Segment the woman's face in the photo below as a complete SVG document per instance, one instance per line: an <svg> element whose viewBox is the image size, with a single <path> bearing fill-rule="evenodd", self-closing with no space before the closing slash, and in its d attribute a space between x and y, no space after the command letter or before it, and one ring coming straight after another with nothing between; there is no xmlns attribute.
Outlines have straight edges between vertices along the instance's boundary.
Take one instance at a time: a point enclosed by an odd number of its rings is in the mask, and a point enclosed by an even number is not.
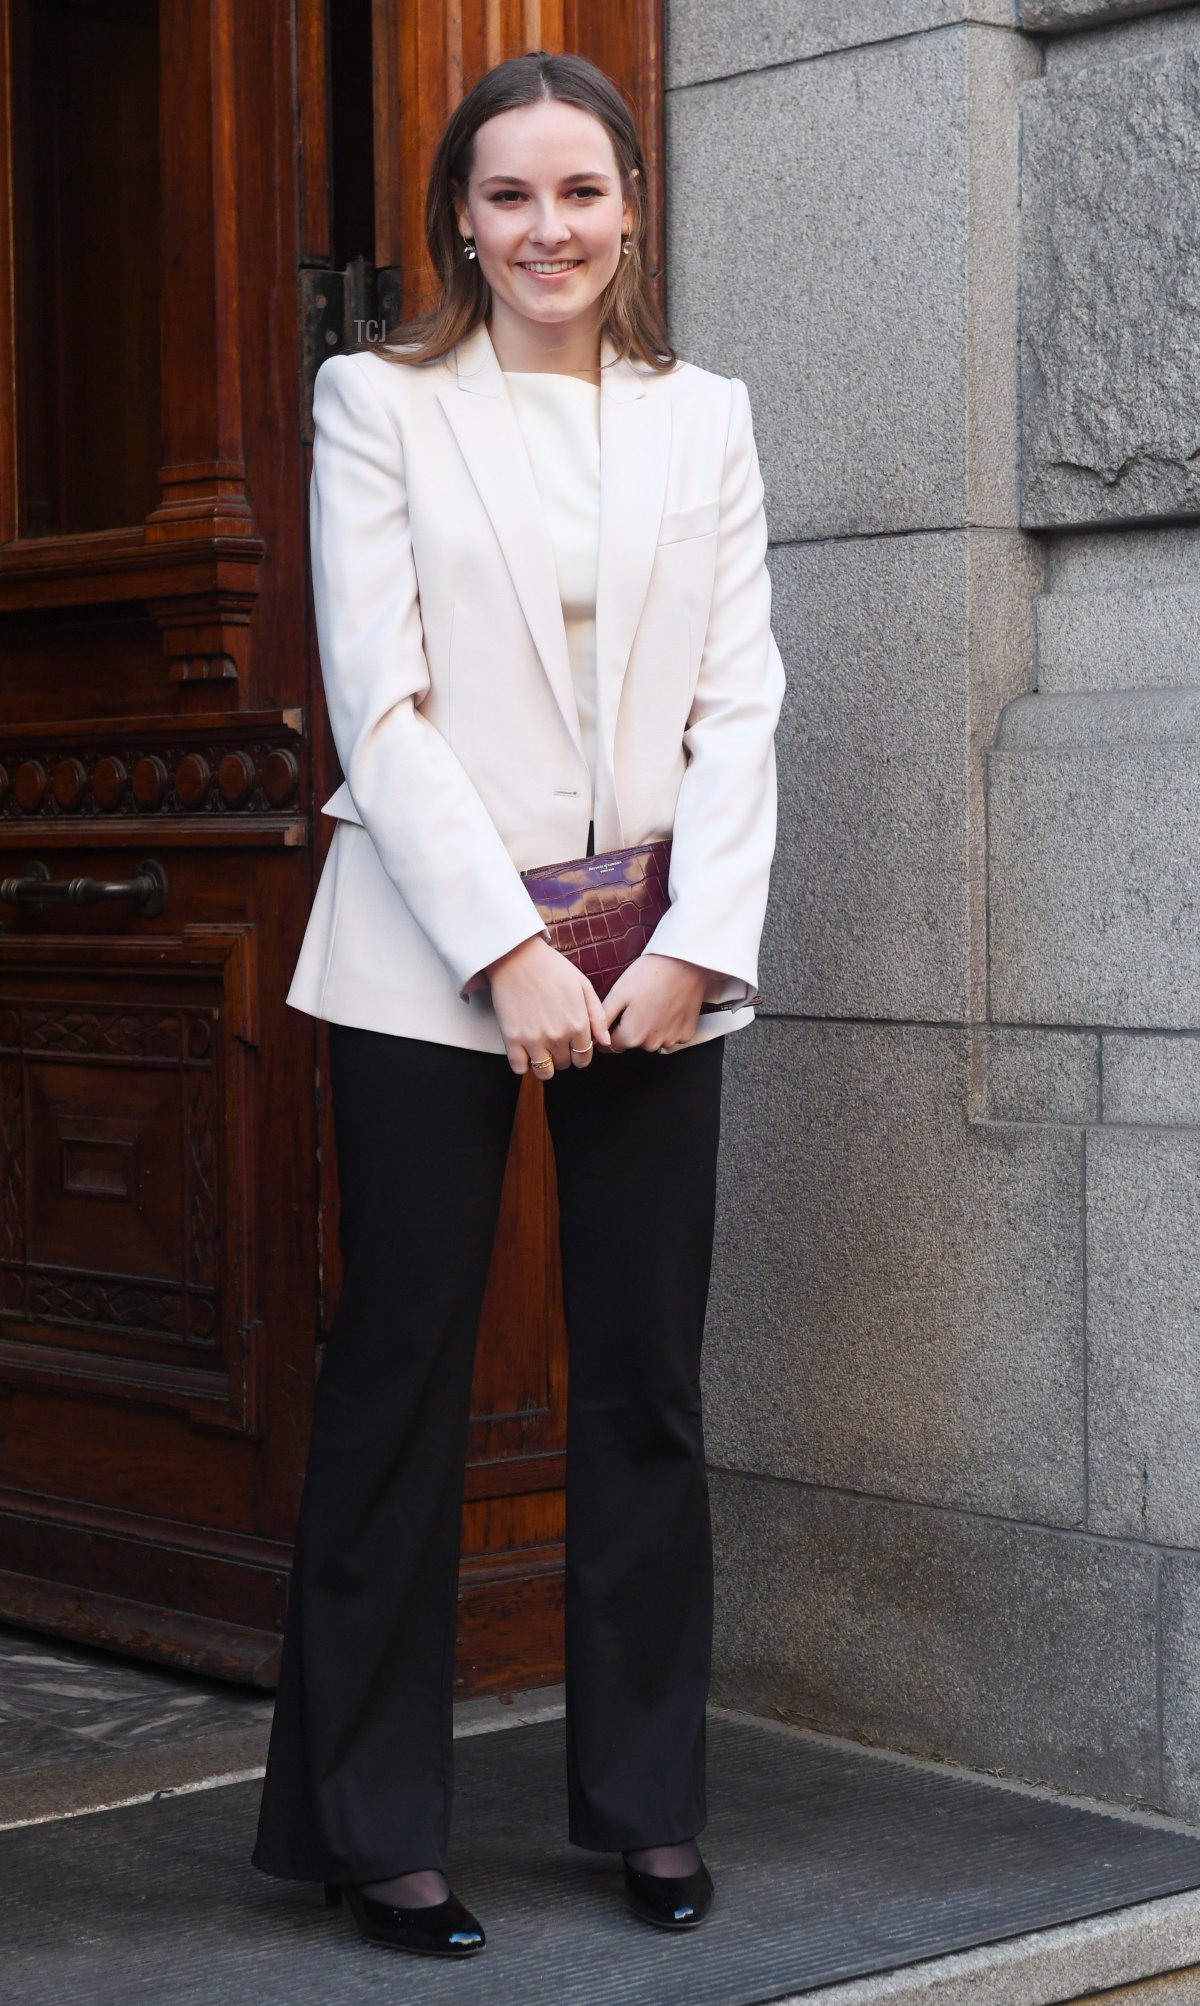
<svg viewBox="0 0 1200 2006"><path fill-rule="evenodd" d="M633 227L633 209L623 198L617 161L607 128L591 113L556 100L542 100L501 113L484 123L476 134L473 165L465 195L456 204L462 237L474 236L479 263L497 304L534 324L558 327L591 312L621 261L623 234Z"/></svg>

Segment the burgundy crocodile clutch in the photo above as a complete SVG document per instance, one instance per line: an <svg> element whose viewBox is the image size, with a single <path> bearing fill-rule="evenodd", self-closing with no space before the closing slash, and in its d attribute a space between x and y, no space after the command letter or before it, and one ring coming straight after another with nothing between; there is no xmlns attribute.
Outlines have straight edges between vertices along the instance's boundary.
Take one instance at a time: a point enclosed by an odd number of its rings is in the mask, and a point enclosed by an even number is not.
<svg viewBox="0 0 1200 2006"><path fill-rule="evenodd" d="M668 884L671 838L527 869L519 874L550 932L551 943L588 977L602 1000L625 968L641 954L670 903ZM700 1012L743 1007L738 1003L703 1004Z"/></svg>

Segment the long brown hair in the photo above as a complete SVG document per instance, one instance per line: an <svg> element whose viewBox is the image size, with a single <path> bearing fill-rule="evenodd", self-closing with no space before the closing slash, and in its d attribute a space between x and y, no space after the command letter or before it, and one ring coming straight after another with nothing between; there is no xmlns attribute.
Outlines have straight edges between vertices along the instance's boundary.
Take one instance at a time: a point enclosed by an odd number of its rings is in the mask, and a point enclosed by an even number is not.
<svg viewBox="0 0 1200 2006"><path fill-rule="evenodd" d="M635 212L628 255L623 254L601 300L601 324L620 360L633 355L657 370L668 370L676 361L644 261L649 221L646 161L632 113L614 82L602 69L580 56L536 51L501 61L476 82L447 120L434 153L426 194L425 233L430 256L442 288L436 305L363 346L393 363L414 365L439 359L486 319L492 293L478 261L466 259L456 219L455 197L465 189L472 170L476 132L488 120L508 110L543 100L559 100L594 115L608 131L618 164L623 194ZM404 343L402 354L388 344Z"/></svg>

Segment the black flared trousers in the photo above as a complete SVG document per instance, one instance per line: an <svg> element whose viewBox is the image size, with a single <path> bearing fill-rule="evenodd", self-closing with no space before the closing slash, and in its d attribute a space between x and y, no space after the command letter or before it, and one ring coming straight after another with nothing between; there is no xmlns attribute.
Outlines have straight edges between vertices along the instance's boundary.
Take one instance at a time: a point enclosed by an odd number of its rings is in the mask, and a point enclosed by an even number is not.
<svg viewBox="0 0 1200 2006"><path fill-rule="evenodd" d="M271 1875L368 1882L423 1867L446 1870L452 1799L452 1686L469 1405L477 1334L520 1080L503 1056L335 1024L329 1033L344 1282L318 1382L284 1633L281 1673L252 1862ZM565 1644L568 1840L586 1849L619 1850L686 1839L705 1827L705 1709L711 1669L712 1551L701 1407L700 1358L712 1253L724 1035L672 1054L635 1049L556 1074L544 1087L557 1174L568 1351Z"/></svg>

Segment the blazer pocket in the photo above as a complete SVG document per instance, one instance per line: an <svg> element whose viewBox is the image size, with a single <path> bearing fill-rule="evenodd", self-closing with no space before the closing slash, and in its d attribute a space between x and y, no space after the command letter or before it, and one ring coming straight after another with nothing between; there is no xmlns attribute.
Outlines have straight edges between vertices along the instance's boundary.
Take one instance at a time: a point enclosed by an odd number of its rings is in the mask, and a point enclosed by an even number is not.
<svg viewBox="0 0 1200 2006"><path fill-rule="evenodd" d="M719 522L719 499L714 499L691 508L665 513L661 519L658 544L678 542L716 532Z"/></svg>

